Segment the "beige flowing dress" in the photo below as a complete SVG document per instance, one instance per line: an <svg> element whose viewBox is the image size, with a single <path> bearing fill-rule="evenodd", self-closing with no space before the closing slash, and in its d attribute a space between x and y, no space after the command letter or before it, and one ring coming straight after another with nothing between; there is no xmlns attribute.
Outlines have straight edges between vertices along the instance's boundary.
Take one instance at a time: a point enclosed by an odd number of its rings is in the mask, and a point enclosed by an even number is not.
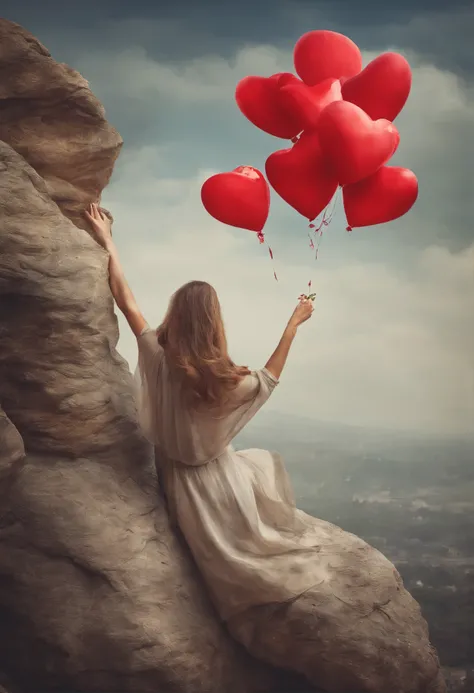
<svg viewBox="0 0 474 693"><path fill-rule="evenodd" d="M179 389L170 376L163 348L158 344L156 331L147 327L138 338L139 357L136 375L138 416L143 432L156 447L160 474L172 516L183 534L222 618L227 620L253 606L291 600L327 578L326 567L317 560L317 541L312 518L296 508L290 482L279 455L258 449L236 451L230 443L270 397L278 381L266 368L258 370L245 377L233 392L231 402L219 413L198 412L185 406Z"/></svg>

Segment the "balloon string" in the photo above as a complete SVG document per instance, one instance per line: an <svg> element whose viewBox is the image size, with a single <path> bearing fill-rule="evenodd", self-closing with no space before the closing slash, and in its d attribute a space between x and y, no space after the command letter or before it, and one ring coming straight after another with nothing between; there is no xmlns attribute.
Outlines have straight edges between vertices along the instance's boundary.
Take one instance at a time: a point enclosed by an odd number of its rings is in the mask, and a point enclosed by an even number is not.
<svg viewBox="0 0 474 693"><path fill-rule="evenodd" d="M318 260L320 247L322 240L324 231L330 224L334 216L340 188L338 188L332 200L325 209L319 225L317 226L311 221L309 225L310 232L308 234L310 241L310 248L315 251L314 260ZM317 294L311 294L312 281L311 277L308 283L308 292L310 296L314 298ZM314 233L317 240L315 245L311 236L311 232Z"/></svg>
<svg viewBox="0 0 474 693"><path fill-rule="evenodd" d="M268 249L269 254L272 264L274 278L278 283L278 278L276 273L274 261L274 257L272 249L266 242L265 237L262 231L261 231L257 233L257 237L259 241L260 244L266 244Z"/></svg>

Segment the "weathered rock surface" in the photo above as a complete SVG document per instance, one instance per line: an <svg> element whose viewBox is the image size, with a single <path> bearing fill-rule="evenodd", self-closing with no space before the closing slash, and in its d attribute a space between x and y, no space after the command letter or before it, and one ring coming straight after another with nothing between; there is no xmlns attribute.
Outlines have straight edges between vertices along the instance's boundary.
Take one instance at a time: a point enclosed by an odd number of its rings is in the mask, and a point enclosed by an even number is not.
<svg viewBox="0 0 474 693"><path fill-rule="evenodd" d="M0 117L1 139L12 146L42 177L48 195L77 226L86 227L82 213L87 204L98 199L109 180L123 140L115 129L106 121L104 108L90 90L88 83L80 74L66 65L53 60L46 48L33 36L17 24L0 19Z"/></svg>
<svg viewBox="0 0 474 693"><path fill-rule="evenodd" d="M263 606L250 610L231 621L230 627L249 648L254 655L276 666L283 660L325 691L385 693L444 693L445 685L436 653L429 643L427 626L421 616L418 605L403 587L399 576L398 590L393 588L391 579L386 574L376 585L371 573L370 564L377 566L377 557L369 553L368 559L361 564L354 557L354 543L349 535L332 527L330 534L334 543L323 547L328 555L351 557L351 565L340 565L337 578L331 583L317 586L285 606Z"/></svg>
<svg viewBox="0 0 474 693"><path fill-rule="evenodd" d="M85 231L80 211L100 194L109 178L122 142L82 78L68 67L55 63L41 44L19 26L0 20L0 446L0 668L23 690L150 691L253 693L289 683L280 672L251 658L230 636L218 620L185 547L169 525L155 475L151 451L137 429L128 366L115 350L119 332L107 283L107 255ZM231 628L245 635L250 651L273 665L291 667L328 691L403 693L443 693L444 686L419 608L397 580L372 586L370 560L342 572L333 589L342 599L326 599L317 587L286 606L256 608L236 619ZM343 553L352 547L353 537L333 528L333 542ZM296 690L296 678L286 689ZM356 585L345 578L357 575Z"/></svg>

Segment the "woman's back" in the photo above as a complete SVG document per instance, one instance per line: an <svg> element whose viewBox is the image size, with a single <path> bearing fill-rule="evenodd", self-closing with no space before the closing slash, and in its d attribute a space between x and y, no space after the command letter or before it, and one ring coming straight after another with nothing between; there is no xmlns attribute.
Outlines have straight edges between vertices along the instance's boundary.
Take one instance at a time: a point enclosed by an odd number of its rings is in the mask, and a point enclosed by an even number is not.
<svg viewBox="0 0 474 693"><path fill-rule="evenodd" d="M147 326L138 338L139 360L136 376L138 413L140 423L147 437L168 459L187 465L201 465L216 458L225 451L233 439L268 399L278 381L266 368L243 375L236 387L229 390L228 396L220 406L195 406L190 401L181 379L176 376L168 362L166 351L159 343L156 331Z"/></svg>

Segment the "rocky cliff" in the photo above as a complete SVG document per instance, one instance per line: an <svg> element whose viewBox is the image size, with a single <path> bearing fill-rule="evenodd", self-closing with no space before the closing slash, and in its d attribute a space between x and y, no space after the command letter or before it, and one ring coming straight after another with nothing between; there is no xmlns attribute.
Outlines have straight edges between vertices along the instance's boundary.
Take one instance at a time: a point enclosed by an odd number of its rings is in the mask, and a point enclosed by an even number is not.
<svg viewBox="0 0 474 693"><path fill-rule="evenodd" d="M369 546L358 559L352 536L321 522L331 538L332 551L351 559L330 590L314 589L288 605L254 609L238 618L231 627L244 635L252 657L234 641L215 614L199 576L179 536L170 527L154 469L152 451L137 430L129 369L115 349L119 333L107 280L107 256L88 233L80 212L106 187L122 143L84 79L72 69L53 60L46 49L22 27L0 19L0 668L21 691L55 690L205 693L244 693L297 688L299 679L285 676L275 667L282 666L304 675L313 686L336 692L443 693L445 688L419 607L405 590L395 570L385 582L374 584L370 569L380 558Z"/></svg>

